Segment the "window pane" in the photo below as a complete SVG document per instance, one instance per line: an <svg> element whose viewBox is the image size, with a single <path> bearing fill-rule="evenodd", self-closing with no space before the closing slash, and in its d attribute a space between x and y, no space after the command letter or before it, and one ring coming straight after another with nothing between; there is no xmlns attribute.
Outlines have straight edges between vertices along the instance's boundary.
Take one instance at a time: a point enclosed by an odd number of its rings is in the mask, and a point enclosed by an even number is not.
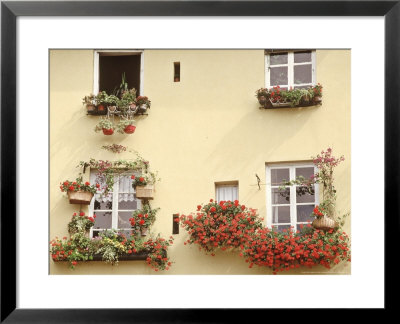
<svg viewBox="0 0 400 324"><path fill-rule="evenodd" d="M120 210L133 210L137 209L137 202L135 194L128 193L118 194L118 201L119 199L118 208Z"/></svg>
<svg viewBox="0 0 400 324"><path fill-rule="evenodd" d="M288 62L288 53L271 53L270 56L270 65L285 64L289 63Z"/></svg>
<svg viewBox="0 0 400 324"><path fill-rule="evenodd" d="M106 195L95 194L94 209L97 210L108 210L112 209L112 194L110 193Z"/></svg>
<svg viewBox="0 0 400 324"><path fill-rule="evenodd" d="M290 229L291 225L278 225L280 226L275 226L275 230L279 232L283 232L285 230L289 231L288 230Z"/></svg>
<svg viewBox="0 0 400 324"><path fill-rule="evenodd" d="M288 181L290 176L289 175L289 169L272 169L271 172L271 185L280 185L282 184L284 180Z"/></svg>
<svg viewBox="0 0 400 324"><path fill-rule="evenodd" d="M238 186L232 185L234 186L217 186L216 190L217 192L217 198L216 198L218 202L223 201L234 201L238 199Z"/></svg>
<svg viewBox="0 0 400 324"><path fill-rule="evenodd" d="M306 179L309 179L314 173L314 167L298 167L300 168L296 168L296 177L302 176Z"/></svg>
<svg viewBox="0 0 400 324"><path fill-rule="evenodd" d="M310 64L305 64L307 65L302 65L294 66L294 84L301 84L308 83L312 83L312 65Z"/></svg>
<svg viewBox="0 0 400 324"><path fill-rule="evenodd" d="M271 86L280 85L287 85L288 83L288 67L271 67L270 70L270 84Z"/></svg>
<svg viewBox="0 0 400 324"><path fill-rule="evenodd" d="M132 218L133 211L125 212L120 212L122 211L118 212L118 228L130 228L131 226L129 219L130 218Z"/></svg>
<svg viewBox="0 0 400 324"><path fill-rule="evenodd" d="M118 233L120 233L126 236L126 238L130 238L130 237L133 233L133 231L131 230L118 230Z"/></svg>
<svg viewBox="0 0 400 324"><path fill-rule="evenodd" d="M310 194L308 187L302 186L296 186L296 202L299 203L304 203L313 202L315 201L315 197L314 195L315 191L313 186Z"/></svg>
<svg viewBox="0 0 400 324"><path fill-rule="evenodd" d="M93 227L95 229L110 229L112 225L112 213L110 212L97 212L96 211L95 216L96 214L95 223Z"/></svg>
<svg viewBox="0 0 400 324"><path fill-rule="evenodd" d="M278 188L272 188L272 204L288 204L290 200L290 189L288 188L283 189L285 190L281 190Z"/></svg>
<svg viewBox="0 0 400 324"><path fill-rule="evenodd" d="M311 62L311 53L310 51L308 52L294 52L294 62L297 63L307 62Z"/></svg>
<svg viewBox="0 0 400 324"><path fill-rule="evenodd" d="M132 182L131 175L133 174L123 174L125 175L121 175L118 177L119 187L119 192L122 193L134 193L134 189L132 187Z"/></svg>
<svg viewBox="0 0 400 324"><path fill-rule="evenodd" d="M298 205L297 208L297 222L305 222L312 221L315 219L309 215L313 214L312 213L315 206L314 204L310 205Z"/></svg>
<svg viewBox="0 0 400 324"><path fill-rule="evenodd" d="M272 210L273 213L272 220L273 223L290 223L290 206L282 206L278 207L273 207Z"/></svg>

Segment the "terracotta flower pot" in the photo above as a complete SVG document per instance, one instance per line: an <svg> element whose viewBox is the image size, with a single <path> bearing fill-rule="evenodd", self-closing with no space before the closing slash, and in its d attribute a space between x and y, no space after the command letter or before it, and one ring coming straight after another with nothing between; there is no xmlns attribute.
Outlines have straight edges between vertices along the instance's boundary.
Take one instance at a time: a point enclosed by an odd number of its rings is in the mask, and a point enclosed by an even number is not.
<svg viewBox="0 0 400 324"><path fill-rule="evenodd" d="M106 109L105 105L101 104L100 103L97 107L97 109L99 112L106 111Z"/></svg>
<svg viewBox="0 0 400 324"><path fill-rule="evenodd" d="M114 131L113 129L107 129L103 128L102 130L104 135L111 135L115 132Z"/></svg>
<svg viewBox="0 0 400 324"><path fill-rule="evenodd" d="M134 132L136 128L137 127L133 125L129 125L125 127L124 131L126 134L130 134L134 133Z"/></svg>
<svg viewBox="0 0 400 324"><path fill-rule="evenodd" d="M337 223L333 219L328 217L324 215L323 217L319 217L315 219L312 223L312 226L317 229L324 230L330 230L335 228L336 226L337 228Z"/></svg>
<svg viewBox="0 0 400 324"><path fill-rule="evenodd" d="M87 112L90 113L95 111L95 105L91 104L86 104Z"/></svg>
<svg viewBox="0 0 400 324"><path fill-rule="evenodd" d="M148 230L148 228L146 227L142 227L140 231L141 232L141 236L147 236Z"/></svg>

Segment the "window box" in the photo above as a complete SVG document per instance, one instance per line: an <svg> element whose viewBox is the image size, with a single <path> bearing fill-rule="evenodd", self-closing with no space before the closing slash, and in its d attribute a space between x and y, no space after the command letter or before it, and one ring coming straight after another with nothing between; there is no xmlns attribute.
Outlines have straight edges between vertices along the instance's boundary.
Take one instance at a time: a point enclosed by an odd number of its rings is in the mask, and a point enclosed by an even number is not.
<svg viewBox="0 0 400 324"><path fill-rule="evenodd" d="M87 110L87 114L90 115L107 115L107 113L108 111L106 106L104 105L100 105L94 106L94 108L93 110L93 106L89 105L86 106Z"/></svg>
<svg viewBox="0 0 400 324"><path fill-rule="evenodd" d="M89 205L91 201L94 194L90 192L86 191L68 191L68 196L70 204L78 204Z"/></svg>
<svg viewBox="0 0 400 324"><path fill-rule="evenodd" d="M140 251L140 252L129 254L119 255L118 257L118 261L142 261L146 260L149 255L149 251ZM83 262L98 261L103 261L102 255L100 254L93 254L91 261L90 259ZM53 259L54 262L65 262L68 260L61 260Z"/></svg>
<svg viewBox="0 0 400 324"><path fill-rule="evenodd" d="M136 198L143 199L153 199L154 197L154 186L152 185L147 185L145 186L137 186L136 189Z"/></svg>

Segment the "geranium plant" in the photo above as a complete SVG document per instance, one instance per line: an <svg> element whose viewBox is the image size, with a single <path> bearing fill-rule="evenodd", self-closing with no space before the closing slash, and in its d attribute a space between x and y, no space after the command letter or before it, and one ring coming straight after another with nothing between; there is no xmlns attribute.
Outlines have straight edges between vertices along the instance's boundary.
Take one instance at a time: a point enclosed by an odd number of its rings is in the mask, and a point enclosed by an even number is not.
<svg viewBox="0 0 400 324"><path fill-rule="evenodd" d="M213 252L220 247L223 250L230 248L237 248L253 234L255 230L263 227L261 219L257 217L256 211L241 204L236 200L234 202L228 201L222 201L218 203L211 199L208 204L197 206L197 212L186 216L181 214L180 219L181 224L189 233L190 237L185 244L196 244L208 252Z"/></svg>
<svg viewBox="0 0 400 324"><path fill-rule="evenodd" d="M144 243L144 247L148 249L149 254L146 260L147 264L155 271L162 270L168 270L171 265L170 259L167 255L167 251L169 246L173 245L173 239L172 235L168 240L163 238L158 235L155 239L151 238Z"/></svg>
<svg viewBox="0 0 400 324"><path fill-rule="evenodd" d="M140 106L145 105L146 105L147 108L150 108L151 104L151 102L148 98L147 96L138 96L136 99L136 105L140 107Z"/></svg>
<svg viewBox="0 0 400 324"><path fill-rule="evenodd" d="M82 177L78 177L75 181L72 181L66 180L61 183L60 184L60 189L62 192L66 192L71 191L71 192L82 191L86 191L95 194L99 186L98 184L94 185L92 185L88 182L83 183Z"/></svg>
<svg viewBox="0 0 400 324"><path fill-rule="evenodd" d="M137 210L133 213L132 218L129 219L130 222L132 227L137 231L138 229L150 227L154 222L156 218L156 215L160 208L151 209L151 205L147 203L142 206L142 208Z"/></svg>
<svg viewBox="0 0 400 324"><path fill-rule="evenodd" d="M117 125L116 128L117 131L122 134L126 133L127 134L132 134L135 130L136 129L135 122L133 119L121 119Z"/></svg>
<svg viewBox="0 0 400 324"><path fill-rule="evenodd" d="M132 183L132 187L135 188L138 186L144 186L152 182L149 176L147 175L142 175L144 174L138 175L133 175L135 174L131 175Z"/></svg>
<svg viewBox="0 0 400 324"><path fill-rule="evenodd" d="M109 118L105 117L106 118L100 118L100 120L98 124L97 124L94 129L96 133L97 132L104 131L102 132L106 135L112 135L114 131L114 126L112 122Z"/></svg>
<svg viewBox="0 0 400 324"><path fill-rule="evenodd" d="M72 236L72 234L88 232L92 226L93 226L95 221L96 215L92 217L87 216L84 212L80 211L82 212L76 213L74 213L71 220L68 224L68 231Z"/></svg>

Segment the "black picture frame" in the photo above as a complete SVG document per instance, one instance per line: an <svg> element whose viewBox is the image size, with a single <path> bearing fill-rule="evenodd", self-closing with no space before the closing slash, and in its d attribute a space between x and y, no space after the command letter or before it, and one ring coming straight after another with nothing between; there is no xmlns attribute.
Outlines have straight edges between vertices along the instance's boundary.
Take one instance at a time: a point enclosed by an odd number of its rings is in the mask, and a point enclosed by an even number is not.
<svg viewBox="0 0 400 324"><path fill-rule="evenodd" d="M101 1L5 1L1 3L1 190L1 323L81 323L98 322L105 323L114 322L118 323L171 322L180 323L203 322L233 322L247 311L254 319L265 316L265 309L219 309L209 310L197 309L108 309L16 309L16 243L16 205L16 165L17 161L16 150L17 137L16 112L16 19L20 16L385 16L385 73L384 152L385 170L384 174L385 246L385 310L390 310L397 306L393 297L398 282L393 269L390 265L396 252L394 245L389 244L390 240L399 234L399 182L400 144L399 140L400 94L400 0L392 1L262 1L127 1L121 2Z"/></svg>

